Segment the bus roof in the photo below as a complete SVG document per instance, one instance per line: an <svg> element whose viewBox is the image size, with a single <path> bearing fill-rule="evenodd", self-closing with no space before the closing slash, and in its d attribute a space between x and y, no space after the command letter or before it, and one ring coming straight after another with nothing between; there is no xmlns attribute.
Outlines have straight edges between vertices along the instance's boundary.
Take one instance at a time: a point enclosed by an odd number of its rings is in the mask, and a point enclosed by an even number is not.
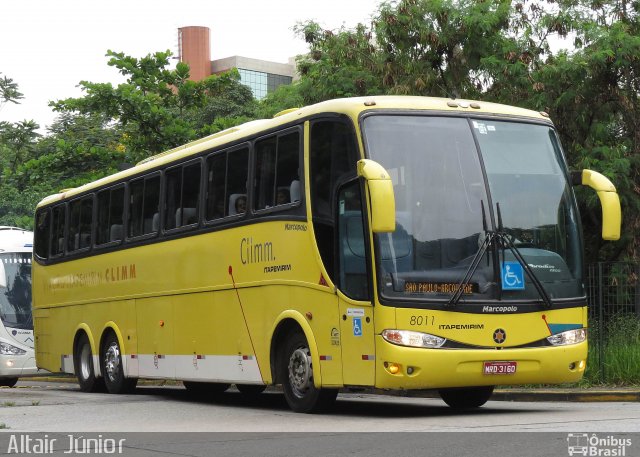
<svg viewBox="0 0 640 457"><path fill-rule="evenodd" d="M329 100L301 108L289 109L277 114L273 119L254 120L213 134L150 157L140 162L133 167L76 188L62 190L58 193L46 197L39 203L38 207L53 203L103 185L156 168L201 152L230 144L264 131L321 113L336 113L345 114L356 120L363 111L385 110L430 111L493 115L511 117L526 118L550 122L548 114L506 105L469 100L413 96L371 96Z"/></svg>

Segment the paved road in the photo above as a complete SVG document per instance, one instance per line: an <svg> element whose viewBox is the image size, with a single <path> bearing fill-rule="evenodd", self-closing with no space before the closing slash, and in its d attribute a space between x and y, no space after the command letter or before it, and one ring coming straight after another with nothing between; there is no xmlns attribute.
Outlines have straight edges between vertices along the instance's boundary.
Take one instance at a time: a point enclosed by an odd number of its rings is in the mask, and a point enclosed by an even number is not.
<svg viewBox="0 0 640 457"><path fill-rule="evenodd" d="M7 432L83 433L162 432L225 432L199 435L163 433L148 439L142 434L127 438L129 443L141 441L135 456L158 455L159 450L174 455L340 455L349 448L349 455L384 455L390 442L398 442L395 449L409 452L413 449L419 451L416 455L437 455L424 451L441 445L439 456L461 455L460 446L467 444L475 449L472 455L501 455L515 447L519 449L517 455L566 455L568 433L611 434L630 437L635 444L625 452L626 457L640 454L640 402L593 403L489 401L484 407L474 411L458 412L451 410L440 399L395 397L363 394L340 394L334 412L322 415L295 414L289 410L281 393L267 391L255 399L249 399L232 389L217 399L194 399L181 387L141 386L131 395L86 394L79 391L77 385L72 383L20 382L22 388L0 389L0 428ZM548 432L543 434L508 434L502 432ZM230 452L206 453L213 446ZM320 442L329 447L316 454ZM555 446L553 452L545 453L544 446ZM405 432L467 432L463 433L409 433ZM6 451L1 445L0 456ZM502 450L496 454L496 445ZM394 434L378 432L402 432Z"/></svg>

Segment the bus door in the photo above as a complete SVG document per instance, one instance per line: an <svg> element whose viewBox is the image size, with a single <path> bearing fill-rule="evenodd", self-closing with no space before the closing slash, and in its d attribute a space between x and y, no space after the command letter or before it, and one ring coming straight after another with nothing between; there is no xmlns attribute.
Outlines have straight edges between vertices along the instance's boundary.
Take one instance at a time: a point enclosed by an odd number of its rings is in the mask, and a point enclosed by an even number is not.
<svg viewBox="0 0 640 457"><path fill-rule="evenodd" d="M339 266L338 270L339 302L343 372L344 385L353 385L372 386L375 381L375 352L373 310L370 295L370 283L367 265L369 256L367 247L368 243L364 228L360 181L353 180L340 188L338 195L338 248Z"/></svg>

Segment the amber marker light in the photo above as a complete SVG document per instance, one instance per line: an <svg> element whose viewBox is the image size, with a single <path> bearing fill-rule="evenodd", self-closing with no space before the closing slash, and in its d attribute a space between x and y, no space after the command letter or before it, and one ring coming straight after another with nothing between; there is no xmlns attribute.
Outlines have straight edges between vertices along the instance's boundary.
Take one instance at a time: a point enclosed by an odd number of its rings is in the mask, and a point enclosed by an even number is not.
<svg viewBox="0 0 640 457"><path fill-rule="evenodd" d="M387 370L388 371L392 374L398 374L402 366L396 363L389 362L385 362L384 365Z"/></svg>

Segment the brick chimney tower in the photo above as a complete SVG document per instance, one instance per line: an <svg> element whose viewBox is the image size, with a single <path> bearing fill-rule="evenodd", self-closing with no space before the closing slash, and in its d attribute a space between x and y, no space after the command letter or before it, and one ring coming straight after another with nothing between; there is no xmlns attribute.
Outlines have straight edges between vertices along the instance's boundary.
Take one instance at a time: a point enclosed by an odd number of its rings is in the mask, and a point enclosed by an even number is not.
<svg viewBox="0 0 640 457"><path fill-rule="evenodd" d="M190 66L190 79L194 81L199 81L211 75L210 44L210 31L208 27L196 26L186 26L178 29L178 37L179 61L186 63Z"/></svg>

